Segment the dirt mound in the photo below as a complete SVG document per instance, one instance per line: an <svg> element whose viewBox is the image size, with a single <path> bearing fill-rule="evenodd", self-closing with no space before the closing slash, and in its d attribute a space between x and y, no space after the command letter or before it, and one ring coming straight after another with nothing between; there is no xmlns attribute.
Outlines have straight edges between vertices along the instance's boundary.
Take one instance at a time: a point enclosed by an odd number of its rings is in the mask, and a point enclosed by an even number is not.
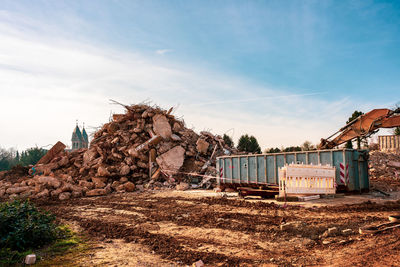
<svg viewBox="0 0 400 267"><path fill-rule="evenodd" d="M191 129L186 128L183 121L175 118L171 113L172 109L166 110L141 104L142 105L123 106L127 109L125 114L114 114L112 120L95 133L89 149L82 149L68 153L63 151L65 146L59 141L41 160L44 164L38 164L30 170L31 177L18 182L5 180L0 182L0 197L11 198L58 198L62 200L82 196L96 196L108 194L114 191L120 192L151 189L174 188L178 183L178 188L185 190L189 187L188 180L192 174L198 177L216 176L215 157L232 153L232 149L226 145L221 137L204 131L198 134ZM21 172L21 177L27 174Z"/></svg>
<svg viewBox="0 0 400 267"><path fill-rule="evenodd" d="M18 182L16 181L21 180L22 177L27 176L29 171L29 167L22 166L20 165L16 165L11 168L11 170L5 171L0 172L0 180L1 180L13 183Z"/></svg>

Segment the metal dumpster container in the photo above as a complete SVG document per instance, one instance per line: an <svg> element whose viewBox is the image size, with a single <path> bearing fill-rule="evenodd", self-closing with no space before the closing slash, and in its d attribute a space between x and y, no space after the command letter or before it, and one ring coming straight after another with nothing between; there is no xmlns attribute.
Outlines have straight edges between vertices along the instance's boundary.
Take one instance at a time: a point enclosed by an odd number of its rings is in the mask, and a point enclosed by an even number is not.
<svg viewBox="0 0 400 267"><path fill-rule="evenodd" d="M233 185L246 185L259 186L278 185L279 181L278 174L279 168L283 167L285 163L298 163L319 165L320 164L324 165L328 164L336 167L336 183L338 187L348 191L369 191L368 161L368 150L342 149L330 149L328 150L302 151L294 152L240 155L224 156L217 158L216 162L219 173L217 180L218 184ZM340 179L340 168L341 162L344 166L348 166L348 182L346 187Z"/></svg>

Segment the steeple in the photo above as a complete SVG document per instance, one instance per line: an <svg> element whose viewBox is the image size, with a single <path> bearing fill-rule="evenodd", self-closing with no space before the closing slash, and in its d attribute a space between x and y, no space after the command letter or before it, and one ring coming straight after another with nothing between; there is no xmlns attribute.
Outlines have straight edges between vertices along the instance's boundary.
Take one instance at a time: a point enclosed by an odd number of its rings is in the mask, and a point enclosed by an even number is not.
<svg viewBox="0 0 400 267"><path fill-rule="evenodd" d="M78 120L76 120L76 126L72 134L72 139L71 137L72 145L72 150L74 150L82 148L87 148L88 146L88 136L83 126L83 135L78 125Z"/></svg>
<svg viewBox="0 0 400 267"><path fill-rule="evenodd" d="M83 127L82 131L83 141L87 143L88 145L88 137L87 133L85 129L84 123L83 122Z"/></svg>

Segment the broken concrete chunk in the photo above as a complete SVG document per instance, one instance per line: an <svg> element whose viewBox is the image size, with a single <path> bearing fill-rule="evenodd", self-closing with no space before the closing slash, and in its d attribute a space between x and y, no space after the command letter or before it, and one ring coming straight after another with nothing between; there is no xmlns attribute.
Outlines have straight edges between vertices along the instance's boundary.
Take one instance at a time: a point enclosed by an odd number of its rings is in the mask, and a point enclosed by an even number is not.
<svg viewBox="0 0 400 267"><path fill-rule="evenodd" d="M390 161L386 164L389 166L393 167L400 168L400 162L392 161Z"/></svg>
<svg viewBox="0 0 400 267"><path fill-rule="evenodd" d="M98 196L105 195L107 193L105 189L94 189L86 192L86 196Z"/></svg>
<svg viewBox="0 0 400 267"><path fill-rule="evenodd" d="M131 182L127 182L123 185L125 190L125 191L129 192L133 192L135 189L135 185Z"/></svg>
<svg viewBox="0 0 400 267"><path fill-rule="evenodd" d="M39 182L39 183L46 184L53 187L53 188L57 188L60 187L61 183L57 178L45 176L42 176L38 178Z"/></svg>
<svg viewBox="0 0 400 267"><path fill-rule="evenodd" d="M206 154L208 150L209 144L208 142L203 139L199 138L196 143L196 148L199 153L201 153Z"/></svg>
<svg viewBox="0 0 400 267"><path fill-rule="evenodd" d="M48 197L49 195L49 191L48 189L44 189L44 190L36 195L37 198L41 198Z"/></svg>
<svg viewBox="0 0 400 267"><path fill-rule="evenodd" d="M64 151L64 150L66 147L62 142L58 141L37 163L38 164L46 164L48 163L54 158L61 152Z"/></svg>
<svg viewBox="0 0 400 267"><path fill-rule="evenodd" d="M205 266L202 260L197 260L199 261L194 262L192 266L195 267L204 267Z"/></svg>
<svg viewBox="0 0 400 267"><path fill-rule="evenodd" d="M86 164L90 163L92 161L97 157L98 153L96 149L92 149L92 148L88 150L83 154L83 163Z"/></svg>
<svg viewBox="0 0 400 267"><path fill-rule="evenodd" d="M124 176L129 174L130 170L131 170L129 166L127 165L123 165L120 170L120 175Z"/></svg>
<svg viewBox="0 0 400 267"><path fill-rule="evenodd" d="M341 232L345 235L349 235L352 234L353 230L351 229L346 229Z"/></svg>
<svg viewBox="0 0 400 267"><path fill-rule="evenodd" d="M60 194L59 197L60 200L66 200L70 199L71 195L71 193L69 192L64 192Z"/></svg>
<svg viewBox="0 0 400 267"><path fill-rule="evenodd" d="M97 188L103 188L107 185L105 183L107 179L103 177L92 177L92 181L94 184L96 189Z"/></svg>
<svg viewBox="0 0 400 267"><path fill-rule="evenodd" d="M36 255L34 254L30 254L26 256L25 259L25 264L30 265L31 265L35 264L36 260Z"/></svg>
<svg viewBox="0 0 400 267"><path fill-rule="evenodd" d="M6 192L8 194L18 194L25 191L29 190L31 188L28 186L25 186L21 187L12 187L7 189Z"/></svg>
<svg viewBox="0 0 400 267"><path fill-rule="evenodd" d="M177 185L176 186L176 190L185 191L183 190L187 190L191 187L190 186L189 184L185 182L182 182Z"/></svg>
<svg viewBox="0 0 400 267"><path fill-rule="evenodd" d="M106 167L102 166L100 166L97 171L97 176L104 177L106 177L110 175L110 173L107 169Z"/></svg>
<svg viewBox="0 0 400 267"><path fill-rule="evenodd" d="M153 117L153 129L155 133L165 139L169 139L171 137L172 133L171 127L168 120L165 115L158 114Z"/></svg>
<svg viewBox="0 0 400 267"><path fill-rule="evenodd" d="M160 156L156 158L157 165L158 164L161 168L161 169L166 171L175 172L179 170L183 164L184 161L185 149L180 146L176 146Z"/></svg>
<svg viewBox="0 0 400 267"><path fill-rule="evenodd" d="M172 133L171 138L172 140L177 141L182 141L181 137L177 136L179 135L173 134Z"/></svg>

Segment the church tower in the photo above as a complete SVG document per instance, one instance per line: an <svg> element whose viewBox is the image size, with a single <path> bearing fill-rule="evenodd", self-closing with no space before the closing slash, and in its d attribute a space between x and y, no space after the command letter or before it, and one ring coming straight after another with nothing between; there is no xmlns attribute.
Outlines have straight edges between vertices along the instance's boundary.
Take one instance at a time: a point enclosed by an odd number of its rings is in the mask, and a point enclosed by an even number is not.
<svg viewBox="0 0 400 267"><path fill-rule="evenodd" d="M72 151L75 150L83 148L88 148L89 141L88 140L88 135L83 125L83 127L82 132L81 132L77 121L76 126L72 134L71 143L72 141Z"/></svg>

